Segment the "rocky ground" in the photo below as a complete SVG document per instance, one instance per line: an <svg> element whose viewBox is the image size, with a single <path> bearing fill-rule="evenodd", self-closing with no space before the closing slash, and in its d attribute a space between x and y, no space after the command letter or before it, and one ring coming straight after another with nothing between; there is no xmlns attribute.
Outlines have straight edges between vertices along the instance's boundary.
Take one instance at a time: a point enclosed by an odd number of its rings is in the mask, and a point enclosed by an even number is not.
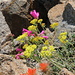
<svg viewBox="0 0 75 75"><path fill-rule="evenodd" d="M26 65L26 61L24 60L18 60L8 55L13 51L12 43L10 40L6 41L5 37L6 39L7 35L11 33L9 28L7 24L3 15L2 16L2 12L0 12L0 75L18 75L26 72L26 71L28 67ZM48 17L51 23L58 22L59 22L60 26L58 26L58 32L56 33L64 32L62 31L74 32L75 34L75 7L74 3L75 1L71 0L73 1L71 1L67 4L63 4L65 3L61 4L61 3L59 4L58 4L52 8L48 11ZM69 70L63 69L62 70L59 75L75 75L71 73L67 74L64 74ZM48 35L53 37L53 33L51 33L47 31ZM46 6L48 2L45 4L44 4L46 9L48 10L50 8L46 7ZM15 46L17 43L18 42L15 42ZM66 72L62 74L61 74L62 72ZM41 75L43 74L38 74ZM68 12L70 13L67 13ZM68 16L65 16L66 15Z"/></svg>

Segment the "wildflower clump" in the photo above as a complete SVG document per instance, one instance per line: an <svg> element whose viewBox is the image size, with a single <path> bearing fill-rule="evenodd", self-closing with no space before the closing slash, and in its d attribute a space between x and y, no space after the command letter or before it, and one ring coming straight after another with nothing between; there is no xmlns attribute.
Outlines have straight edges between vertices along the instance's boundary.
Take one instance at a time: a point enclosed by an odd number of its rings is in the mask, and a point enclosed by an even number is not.
<svg viewBox="0 0 75 75"><path fill-rule="evenodd" d="M40 63L40 70L43 72L45 72L49 69L46 67L50 66L52 70L53 72L54 70L54 73L50 75L58 75L57 71L58 73L62 68L66 67L68 69L69 67L69 70L74 71L75 66L74 62L75 63L74 59L75 53L75 33L72 38L71 35L69 37L69 33L65 32L60 33L58 37L57 34L57 30L59 29L55 28L60 24L58 23L54 23L50 25L50 28L53 28L54 31L51 33L50 31L51 35L48 35L45 29L47 28L45 28L46 24L44 22L43 24L43 19L39 19L39 13L34 10L29 13L32 15L34 19L30 21L30 25L31 24L27 29L23 28L22 33L23 34L19 36L15 39L18 41L19 41L19 47L15 49L16 53L15 58L18 59L25 59L29 61L41 62L41 61L45 59L46 60L50 62L51 64L51 66L46 63ZM33 68L29 69L28 70L24 75L37 75L36 73L36 69L31 69ZM38 27L39 27L39 25L41 26L43 30L41 32ZM71 65L68 65L69 64Z"/></svg>

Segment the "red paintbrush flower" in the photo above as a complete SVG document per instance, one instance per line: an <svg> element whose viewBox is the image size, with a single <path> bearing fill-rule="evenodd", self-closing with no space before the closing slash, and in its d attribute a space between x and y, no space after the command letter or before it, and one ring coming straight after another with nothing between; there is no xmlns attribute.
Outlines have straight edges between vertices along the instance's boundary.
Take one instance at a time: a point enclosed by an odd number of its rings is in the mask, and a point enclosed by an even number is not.
<svg viewBox="0 0 75 75"><path fill-rule="evenodd" d="M40 65L40 70L43 70L41 71L46 72L48 69L48 65L50 64L46 63L42 63L38 64Z"/></svg>
<svg viewBox="0 0 75 75"><path fill-rule="evenodd" d="M36 69L34 69L28 68L28 69L27 73L23 74L19 74L22 75L36 75Z"/></svg>
<svg viewBox="0 0 75 75"><path fill-rule="evenodd" d="M26 73L24 74L19 74L22 75L28 75Z"/></svg>
<svg viewBox="0 0 75 75"><path fill-rule="evenodd" d="M36 69L34 69L28 68L28 70L27 75L36 75Z"/></svg>

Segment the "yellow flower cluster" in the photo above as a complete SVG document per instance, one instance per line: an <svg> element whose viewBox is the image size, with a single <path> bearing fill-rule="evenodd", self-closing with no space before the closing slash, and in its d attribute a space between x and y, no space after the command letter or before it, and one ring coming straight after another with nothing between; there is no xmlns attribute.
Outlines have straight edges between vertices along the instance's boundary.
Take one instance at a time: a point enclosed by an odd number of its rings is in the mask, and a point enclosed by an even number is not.
<svg viewBox="0 0 75 75"><path fill-rule="evenodd" d="M39 19L38 22L38 23L42 23L43 19Z"/></svg>
<svg viewBox="0 0 75 75"><path fill-rule="evenodd" d="M36 19L34 19L30 21L31 24L42 23L43 19L38 19L40 20Z"/></svg>
<svg viewBox="0 0 75 75"><path fill-rule="evenodd" d="M61 32L58 38L60 41L60 42L65 43L67 43L69 41L65 39L67 39L67 32L63 32L62 34Z"/></svg>
<svg viewBox="0 0 75 75"><path fill-rule="evenodd" d="M35 45L30 45L26 47L25 48L24 54L28 59L30 57L32 52L38 47L34 44Z"/></svg>
<svg viewBox="0 0 75 75"><path fill-rule="evenodd" d="M49 45L49 40L46 40L44 44L47 45Z"/></svg>
<svg viewBox="0 0 75 75"><path fill-rule="evenodd" d="M52 28L54 28L60 24L58 23L54 23L49 26Z"/></svg>
<svg viewBox="0 0 75 75"><path fill-rule="evenodd" d="M40 42L38 41L45 39L43 37L37 36L35 37L30 41L33 42Z"/></svg>
<svg viewBox="0 0 75 75"><path fill-rule="evenodd" d="M24 42L25 37L29 36L27 35L29 34L25 33L21 35L16 38L17 41Z"/></svg>
<svg viewBox="0 0 75 75"><path fill-rule="evenodd" d="M32 25L28 27L28 30L31 31L36 31L37 30L37 26Z"/></svg>
<svg viewBox="0 0 75 75"><path fill-rule="evenodd" d="M39 19L34 19L29 22L32 24L36 24L38 20Z"/></svg>
<svg viewBox="0 0 75 75"><path fill-rule="evenodd" d="M40 53L40 56L43 57L51 57L52 56L52 52L56 51L55 50L54 46L48 46L50 47L45 46L43 47L42 48L42 49Z"/></svg>
<svg viewBox="0 0 75 75"><path fill-rule="evenodd" d="M29 44L25 44L23 47L23 49L27 49L26 48L28 45Z"/></svg>

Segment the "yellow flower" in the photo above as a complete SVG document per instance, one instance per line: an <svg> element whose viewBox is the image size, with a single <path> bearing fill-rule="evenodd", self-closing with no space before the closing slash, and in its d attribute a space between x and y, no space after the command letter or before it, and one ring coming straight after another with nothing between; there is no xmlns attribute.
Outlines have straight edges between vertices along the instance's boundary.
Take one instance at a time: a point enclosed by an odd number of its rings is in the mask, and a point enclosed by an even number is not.
<svg viewBox="0 0 75 75"><path fill-rule="evenodd" d="M25 52L24 50L24 54L28 59L30 57L32 53L36 48L37 47L34 43L34 45L31 45L27 46Z"/></svg>
<svg viewBox="0 0 75 75"><path fill-rule="evenodd" d="M52 51L56 51L55 50L54 46L49 46L49 49L52 53Z"/></svg>
<svg viewBox="0 0 75 75"><path fill-rule="evenodd" d="M40 19L39 18L38 23L40 23L44 20L42 19Z"/></svg>
<svg viewBox="0 0 75 75"><path fill-rule="evenodd" d="M28 34L26 33L25 33L21 35L16 38L17 41L23 42L26 36L27 38Z"/></svg>
<svg viewBox="0 0 75 75"><path fill-rule="evenodd" d="M45 23L42 23L41 26L44 27L45 27Z"/></svg>
<svg viewBox="0 0 75 75"><path fill-rule="evenodd" d="M24 50L28 45L29 44L25 44L23 47Z"/></svg>
<svg viewBox="0 0 75 75"><path fill-rule="evenodd" d="M49 40L46 40L44 44L47 45L49 45Z"/></svg>
<svg viewBox="0 0 75 75"><path fill-rule="evenodd" d="M26 47L26 51L32 52L33 50L34 52L34 48L30 47L32 46L27 46L29 47Z"/></svg>
<svg viewBox="0 0 75 75"><path fill-rule="evenodd" d="M31 56L31 52L27 51L24 51L24 55L28 58Z"/></svg>
<svg viewBox="0 0 75 75"><path fill-rule="evenodd" d="M48 48L49 47L46 46L42 47L42 50L47 50Z"/></svg>
<svg viewBox="0 0 75 75"><path fill-rule="evenodd" d="M60 36L65 35L67 35L67 32L62 32L64 33L60 33Z"/></svg>
<svg viewBox="0 0 75 75"><path fill-rule="evenodd" d="M62 34L61 32L58 38L60 41L60 42L65 43L67 43L68 42L67 37L67 32L63 32Z"/></svg>
<svg viewBox="0 0 75 75"><path fill-rule="evenodd" d="M38 20L39 19L34 19L29 22L32 24L36 24Z"/></svg>
<svg viewBox="0 0 75 75"><path fill-rule="evenodd" d="M45 39L43 37L37 36L35 37L30 41L35 42L40 42L38 41Z"/></svg>
<svg viewBox="0 0 75 75"><path fill-rule="evenodd" d="M40 56L43 57L48 57L52 56L52 53L50 51L46 51L42 50L40 53Z"/></svg>
<svg viewBox="0 0 75 75"><path fill-rule="evenodd" d="M28 30L31 31L36 31L37 30L37 26L32 25L28 27Z"/></svg>
<svg viewBox="0 0 75 75"><path fill-rule="evenodd" d="M54 28L60 24L58 23L54 23L49 26L52 28Z"/></svg>
<svg viewBox="0 0 75 75"><path fill-rule="evenodd" d="M38 47L34 44L35 45L31 45L32 48L35 49Z"/></svg>
<svg viewBox="0 0 75 75"><path fill-rule="evenodd" d="M43 57L48 57L52 56L53 52L56 51L54 47L55 46L48 46L50 47L45 46L43 47L42 48L42 49L40 53L40 56Z"/></svg>

